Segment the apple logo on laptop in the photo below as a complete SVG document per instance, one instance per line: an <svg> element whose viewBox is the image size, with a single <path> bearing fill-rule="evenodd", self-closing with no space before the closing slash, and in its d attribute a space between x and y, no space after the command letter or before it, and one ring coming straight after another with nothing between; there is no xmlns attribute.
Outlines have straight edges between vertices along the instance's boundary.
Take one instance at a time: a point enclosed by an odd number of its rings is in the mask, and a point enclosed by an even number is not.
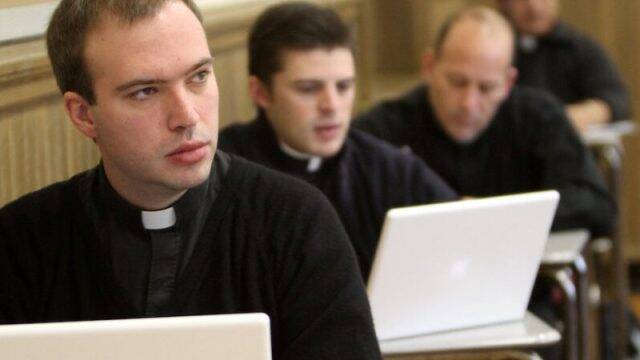
<svg viewBox="0 0 640 360"><path fill-rule="evenodd" d="M464 279L467 275L470 265L470 259L458 259L460 260L455 260L451 266L450 271L450 276L452 280L460 280Z"/></svg>

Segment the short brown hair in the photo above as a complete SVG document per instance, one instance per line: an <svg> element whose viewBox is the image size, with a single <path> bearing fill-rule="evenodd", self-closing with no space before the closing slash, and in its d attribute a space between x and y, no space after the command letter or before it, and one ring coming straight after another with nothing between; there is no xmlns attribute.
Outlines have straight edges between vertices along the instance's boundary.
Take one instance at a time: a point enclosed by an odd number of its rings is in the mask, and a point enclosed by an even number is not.
<svg viewBox="0 0 640 360"><path fill-rule="evenodd" d="M310 3L302 2L289 2L270 7L256 20L250 32L248 44L249 52L249 74L255 76L265 83L270 85L273 74L281 70L281 57L283 52L287 50L310 50L318 48L330 49L343 48L353 49L353 40L349 28L333 10Z"/></svg>
<svg viewBox="0 0 640 360"><path fill-rule="evenodd" d="M73 91L79 94L92 105L96 100L92 81L84 56L87 35L98 23L102 14L107 12L127 23L132 24L140 19L155 15L166 4L172 1L180 1L187 5L202 23L202 16L196 4L191 0L62 0L53 14L46 33L47 49L57 83L61 92Z"/></svg>

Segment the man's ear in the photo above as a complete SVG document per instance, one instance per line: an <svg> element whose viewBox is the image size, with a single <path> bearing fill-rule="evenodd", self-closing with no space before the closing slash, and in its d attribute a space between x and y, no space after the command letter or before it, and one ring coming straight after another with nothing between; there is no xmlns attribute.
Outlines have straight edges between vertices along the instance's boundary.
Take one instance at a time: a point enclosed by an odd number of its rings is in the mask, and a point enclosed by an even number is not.
<svg viewBox="0 0 640 360"><path fill-rule="evenodd" d="M249 76L248 85L249 90L249 94L254 104L260 108L266 108L270 106L271 100L271 94L268 86L261 80L255 76Z"/></svg>
<svg viewBox="0 0 640 360"><path fill-rule="evenodd" d="M507 71L507 93L509 93L512 89L516 82L518 77L518 69L511 65Z"/></svg>
<svg viewBox="0 0 640 360"><path fill-rule="evenodd" d="M77 93L73 92L66 92L63 96L64 106L69 118L73 124L81 133L90 138L95 140L97 136L96 126L94 117L90 110L91 105L89 103L86 99Z"/></svg>
<svg viewBox="0 0 640 360"><path fill-rule="evenodd" d="M431 78L432 73L435 66L436 60L434 51L431 49L426 49L422 57L421 66L421 74L423 79L427 81Z"/></svg>

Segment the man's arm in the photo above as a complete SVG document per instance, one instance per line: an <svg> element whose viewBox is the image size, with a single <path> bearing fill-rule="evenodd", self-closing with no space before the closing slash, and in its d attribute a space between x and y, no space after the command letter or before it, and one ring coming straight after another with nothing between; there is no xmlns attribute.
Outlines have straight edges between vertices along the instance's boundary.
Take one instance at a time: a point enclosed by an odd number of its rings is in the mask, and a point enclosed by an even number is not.
<svg viewBox="0 0 640 360"><path fill-rule="evenodd" d="M567 114L578 130L583 130L590 125L624 119L630 117L630 100L628 92L613 62L602 47L589 38L581 38L577 45L579 66L578 71L578 82L579 90L583 95L584 100L567 106Z"/></svg>
<svg viewBox="0 0 640 360"><path fill-rule="evenodd" d="M296 210L296 215L289 219L286 225L289 230L289 239L279 251L280 275L276 291L279 297L279 321L283 331L280 335L281 359L380 359L380 354L376 336L373 327L369 305L361 275L358 269L355 255L336 213L326 199L314 189L305 198L304 209Z"/></svg>
<svg viewBox="0 0 640 360"><path fill-rule="evenodd" d="M567 115L572 122L575 128L580 132L586 131L590 126L600 124L607 123L612 121L612 113L608 104L602 100L594 98L571 104L566 106Z"/></svg>
<svg viewBox="0 0 640 360"><path fill-rule="evenodd" d="M21 228L20 220L10 216L8 208L2 208L0 212L0 324L12 324L33 322L35 314L32 303L35 299L34 293L30 295L27 285L32 277L28 267L35 264L35 258L27 255L34 255L29 248L30 241L24 232L18 233Z"/></svg>
<svg viewBox="0 0 640 360"><path fill-rule="evenodd" d="M587 228L593 236L610 235L614 227L616 216L616 206L609 193L592 156L571 125L560 104L550 100L547 104L539 104L547 109L544 115L545 119L539 126L539 131L536 136L534 148L539 160L542 183L543 187L558 189L561 196L553 227L556 230L575 228Z"/></svg>

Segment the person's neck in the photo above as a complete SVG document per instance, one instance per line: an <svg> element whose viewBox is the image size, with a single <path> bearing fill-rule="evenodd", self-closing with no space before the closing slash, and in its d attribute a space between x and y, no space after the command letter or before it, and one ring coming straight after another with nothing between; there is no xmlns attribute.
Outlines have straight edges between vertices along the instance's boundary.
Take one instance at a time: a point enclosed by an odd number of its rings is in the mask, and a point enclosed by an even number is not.
<svg viewBox="0 0 640 360"><path fill-rule="evenodd" d="M166 209L182 197L188 190L175 190L159 189L157 186L146 184L142 186L137 186L121 181L118 176L113 176L105 167L105 174L110 184L119 196L134 206L142 210L152 211Z"/></svg>

